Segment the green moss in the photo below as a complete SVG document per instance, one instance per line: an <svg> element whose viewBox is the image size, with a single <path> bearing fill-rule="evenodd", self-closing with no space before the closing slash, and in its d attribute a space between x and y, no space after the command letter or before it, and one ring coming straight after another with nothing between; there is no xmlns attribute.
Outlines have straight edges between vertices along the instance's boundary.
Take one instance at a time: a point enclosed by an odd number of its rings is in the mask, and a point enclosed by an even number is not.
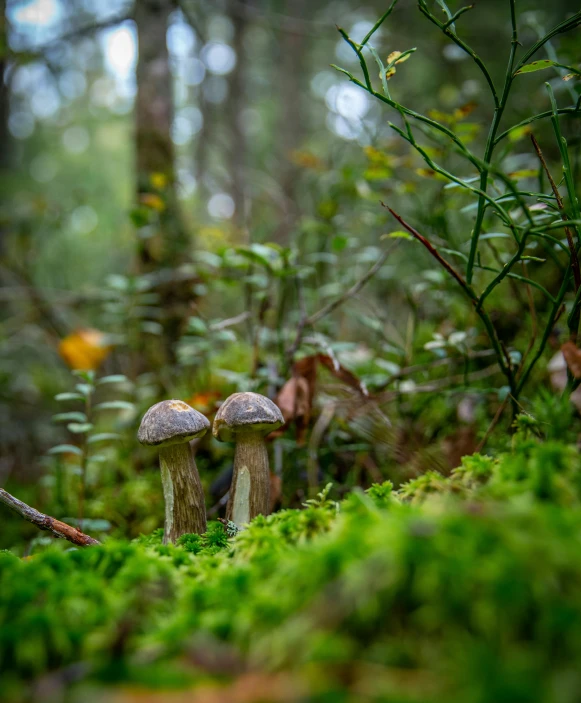
<svg viewBox="0 0 581 703"><path fill-rule="evenodd" d="M457 702L520 701L570 703L581 685L578 662L581 657L581 469L575 447L519 437L513 452L495 459L478 455L466 458L450 478L431 472L394 491L389 482L350 494L340 505L329 498L330 486L301 510L286 510L254 520L248 528L229 540L222 524L211 521L206 535L184 535L177 545L161 545L161 530L130 543L110 541L99 547L65 550L51 547L26 561L0 551L0 663L7 702L19 700L37 677L81 662L86 669L85 684L95 687L135 683L148 688L191 686L208 679L220 682L249 667L265 672L285 671L308 692L301 700Z"/></svg>

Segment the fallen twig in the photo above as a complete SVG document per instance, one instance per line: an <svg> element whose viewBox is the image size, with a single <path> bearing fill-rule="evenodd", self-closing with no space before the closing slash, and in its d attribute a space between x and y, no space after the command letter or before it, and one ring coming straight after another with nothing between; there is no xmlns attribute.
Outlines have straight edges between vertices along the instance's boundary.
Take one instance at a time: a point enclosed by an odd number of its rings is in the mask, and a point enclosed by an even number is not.
<svg viewBox="0 0 581 703"><path fill-rule="evenodd" d="M16 498L3 489L0 489L0 501L27 520L41 529L52 533L55 537L65 539L79 546L100 545L99 541L81 532L78 528L74 527L42 513Z"/></svg>

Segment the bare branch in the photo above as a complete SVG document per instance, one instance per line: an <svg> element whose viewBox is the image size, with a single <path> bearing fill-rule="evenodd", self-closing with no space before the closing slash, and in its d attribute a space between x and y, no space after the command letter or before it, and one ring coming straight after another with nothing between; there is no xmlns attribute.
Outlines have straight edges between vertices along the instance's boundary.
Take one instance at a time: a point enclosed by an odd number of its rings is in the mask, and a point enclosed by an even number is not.
<svg viewBox="0 0 581 703"><path fill-rule="evenodd" d="M0 501L17 513L26 520L34 524L42 530L46 530L56 537L67 540L79 546L100 545L99 541L85 534L78 529L47 515L41 513L25 503L17 499L3 489L0 489Z"/></svg>
<svg viewBox="0 0 581 703"><path fill-rule="evenodd" d="M563 221L568 219L562 198L555 182L551 174L541 149L533 133L531 133L530 137L540 162L547 176L556 199ZM581 275L580 266L572 234L569 227L565 227L565 231L570 251L573 276L575 281L575 291L579 290L581 283Z"/></svg>
<svg viewBox="0 0 581 703"><path fill-rule="evenodd" d="M336 299L325 306L320 310L306 319L305 324L311 326L333 311L351 297L355 296L372 277L378 272L385 262L388 257L400 242L394 242L391 246L387 247L372 267L367 271L365 275L361 278L350 288L343 294Z"/></svg>
<svg viewBox="0 0 581 703"><path fill-rule="evenodd" d="M211 324L209 328L212 331L219 331L227 328L241 323L247 320L251 315L249 311L244 311L238 315L231 318L228 318Z"/></svg>

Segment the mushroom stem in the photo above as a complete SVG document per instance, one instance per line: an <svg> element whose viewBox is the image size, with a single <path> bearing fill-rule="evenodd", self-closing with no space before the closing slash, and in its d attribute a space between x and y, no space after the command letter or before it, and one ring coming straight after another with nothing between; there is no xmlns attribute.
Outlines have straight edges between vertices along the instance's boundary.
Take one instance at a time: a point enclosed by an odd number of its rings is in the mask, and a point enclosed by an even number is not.
<svg viewBox="0 0 581 703"><path fill-rule="evenodd" d="M268 515L270 511L270 476L267 447L261 432L246 431L237 433L234 461L233 477L226 514L227 519L239 526L248 522L258 515Z"/></svg>
<svg viewBox="0 0 581 703"><path fill-rule="evenodd" d="M182 535L188 533L203 534L206 530L206 515L204 495L203 490L189 441L160 448L160 464L165 504L165 519L163 543L174 542Z"/></svg>

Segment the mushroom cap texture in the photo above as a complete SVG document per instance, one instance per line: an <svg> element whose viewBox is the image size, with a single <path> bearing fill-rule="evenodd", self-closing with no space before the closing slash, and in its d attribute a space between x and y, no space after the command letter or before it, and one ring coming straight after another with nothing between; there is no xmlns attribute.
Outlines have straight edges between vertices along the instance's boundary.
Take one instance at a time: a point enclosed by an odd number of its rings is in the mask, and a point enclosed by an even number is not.
<svg viewBox="0 0 581 703"><path fill-rule="evenodd" d="M245 432L259 432L265 435L276 429L284 424L284 419L280 410L271 400L264 396L253 392L244 392L231 395L220 407L215 417L213 427L213 436L220 441L234 441L236 433Z"/></svg>
<svg viewBox="0 0 581 703"><path fill-rule="evenodd" d="M179 400L166 400L153 405L144 415L137 435L140 443L150 445L162 447L185 442L197 437L204 435L211 425L207 418L184 402Z"/></svg>

